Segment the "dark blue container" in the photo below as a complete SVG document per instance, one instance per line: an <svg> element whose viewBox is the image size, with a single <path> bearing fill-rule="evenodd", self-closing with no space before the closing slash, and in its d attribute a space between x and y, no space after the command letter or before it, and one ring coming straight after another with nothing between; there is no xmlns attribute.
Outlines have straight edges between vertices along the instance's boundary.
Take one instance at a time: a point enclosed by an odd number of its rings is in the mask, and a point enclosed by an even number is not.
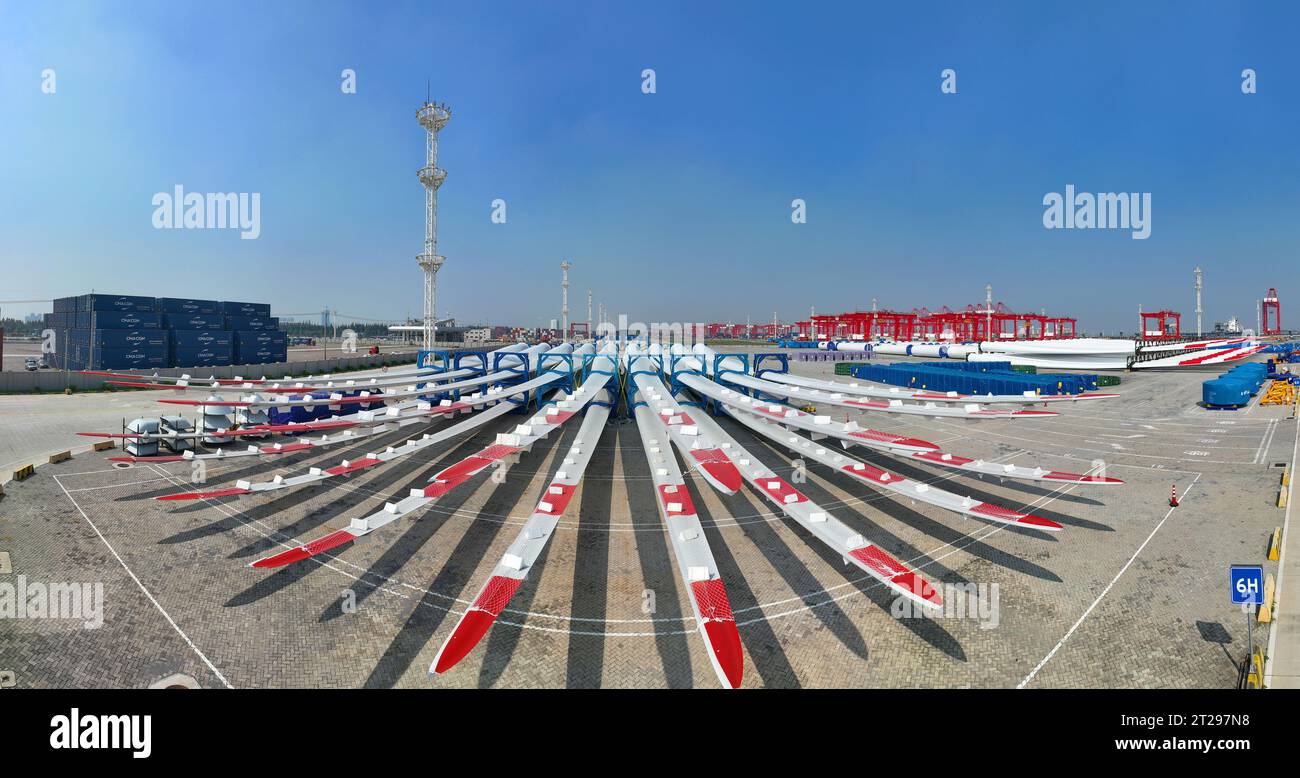
<svg viewBox="0 0 1300 778"><path fill-rule="evenodd" d="M223 301L219 303L219 311L228 316L259 317L264 318L270 316L271 309L269 304L231 301Z"/></svg>
<svg viewBox="0 0 1300 778"><path fill-rule="evenodd" d="M163 326L177 330L221 330L225 329L224 317L219 314L172 313L162 313Z"/></svg>
<svg viewBox="0 0 1300 778"><path fill-rule="evenodd" d="M174 344L171 350L172 367L197 367L222 366L232 364L232 354L230 345L221 346L217 345L205 346L179 346Z"/></svg>
<svg viewBox="0 0 1300 778"><path fill-rule="evenodd" d="M151 311L92 311L78 313L76 323L78 329L155 329L161 327L161 315Z"/></svg>
<svg viewBox="0 0 1300 778"><path fill-rule="evenodd" d="M193 299L160 297L156 299L156 310L161 313L172 314L205 315L221 315L220 305L217 301Z"/></svg>
<svg viewBox="0 0 1300 778"><path fill-rule="evenodd" d="M232 333L219 329L215 330L207 329L196 330L184 329L176 329L171 331L172 343L175 348L196 348L217 346L229 349L233 344Z"/></svg>
<svg viewBox="0 0 1300 778"><path fill-rule="evenodd" d="M278 330L278 319L273 317L260 316L226 315L226 329L241 331L266 330Z"/></svg>
<svg viewBox="0 0 1300 778"><path fill-rule="evenodd" d="M233 360L233 364L265 364L287 362L287 350L283 347L253 347L237 346L235 350Z"/></svg>
<svg viewBox="0 0 1300 778"><path fill-rule="evenodd" d="M78 310L82 312L155 312L156 298L140 296L120 295L90 294L80 296Z"/></svg>
<svg viewBox="0 0 1300 778"><path fill-rule="evenodd" d="M232 332L235 344L239 346L266 346L287 345L287 336L279 330L236 330Z"/></svg>
<svg viewBox="0 0 1300 778"><path fill-rule="evenodd" d="M75 331L84 345L92 345L100 348L129 349L140 347L160 347L165 349L171 344L170 331L158 329L140 329L136 330L124 329L99 329L101 330Z"/></svg>
<svg viewBox="0 0 1300 778"><path fill-rule="evenodd" d="M132 348L112 348L78 347L78 361L86 366L81 369L102 370L145 369L163 368L168 366L167 351L165 347L155 346L141 346Z"/></svg>

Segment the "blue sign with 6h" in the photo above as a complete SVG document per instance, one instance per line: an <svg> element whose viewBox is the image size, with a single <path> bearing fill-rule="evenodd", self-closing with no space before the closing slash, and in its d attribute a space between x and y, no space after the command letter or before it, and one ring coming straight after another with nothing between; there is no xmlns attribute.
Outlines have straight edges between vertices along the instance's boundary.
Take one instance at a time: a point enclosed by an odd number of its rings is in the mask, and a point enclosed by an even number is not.
<svg viewBox="0 0 1300 778"><path fill-rule="evenodd" d="M1230 570L1231 594L1231 603L1239 605L1261 605L1263 601L1264 575L1262 565L1231 565Z"/></svg>

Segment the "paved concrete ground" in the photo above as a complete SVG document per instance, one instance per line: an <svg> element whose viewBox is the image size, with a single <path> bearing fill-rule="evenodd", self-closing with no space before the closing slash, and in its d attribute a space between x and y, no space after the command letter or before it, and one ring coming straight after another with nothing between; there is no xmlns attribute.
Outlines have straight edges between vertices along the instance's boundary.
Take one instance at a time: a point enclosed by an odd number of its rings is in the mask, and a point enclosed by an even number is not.
<svg viewBox="0 0 1300 778"><path fill-rule="evenodd" d="M323 558L271 573L245 567L249 560L319 535L381 506L517 422L510 416L418 458L359 473L336 486L178 506L147 498L189 488L186 464L111 467L99 454L41 468L35 478L9 485L0 509L0 550L12 551L13 573L34 581L103 582L105 625L92 631L64 619L0 621L0 669L15 670L19 686L142 686L173 672L187 672L206 686L545 687L716 686L673 565L636 429L611 424L543 560L478 649L447 675L429 679L425 672L436 650L537 501L576 429L576 421L533 449L498 483L483 475L423 513ZM967 520L928 506L895 501L812 464L804 491L875 543L943 584L997 585L996 611L985 618L898 619L892 597L747 490L724 498L693 476L689 487L730 594L746 651L745 686L1228 687L1236 682L1234 662L1245 653L1245 617L1228 603L1227 565L1263 561L1266 536L1283 520L1274 503L1279 463L1291 459L1297 428L1272 407L1214 414L1195 407L1203 374L1157 373L1125 376L1119 400L1065 407L1060 418L1032 421L936 421L859 415L860 423L928 438L954 453L1081 472L1102 458L1108 473L1128 481L1120 488L1046 487L965 477L857 449L851 453L912 478L1055 519L1066 529L1051 535ZM304 471L382 446L375 442L267 463L231 462L209 469L209 484ZM722 425L775 471L790 478L794 460L728 419ZM832 363L793 363L799 374L829 376ZM1168 508L1170 485L1178 487L1183 506Z"/></svg>
<svg viewBox="0 0 1300 778"><path fill-rule="evenodd" d="M181 396L171 390L147 391L89 392L66 395L49 393L35 394L0 394L0 484L6 481L15 467L36 462L44 462L51 453L79 447L86 448L91 439L76 436L78 432L118 432L124 423L138 417L160 415L168 406L158 404L159 399ZM357 378L384 374L375 370L365 370L345 374Z"/></svg>

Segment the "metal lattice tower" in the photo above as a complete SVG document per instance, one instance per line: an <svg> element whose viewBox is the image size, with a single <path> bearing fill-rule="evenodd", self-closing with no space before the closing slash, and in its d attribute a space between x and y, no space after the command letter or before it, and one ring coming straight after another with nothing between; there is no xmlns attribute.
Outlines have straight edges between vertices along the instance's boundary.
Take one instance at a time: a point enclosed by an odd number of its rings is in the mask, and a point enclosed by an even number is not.
<svg viewBox="0 0 1300 778"><path fill-rule="evenodd" d="M1195 281L1196 303L1196 310L1197 336L1201 337L1203 333L1202 324L1202 269L1198 266L1194 269Z"/></svg>
<svg viewBox="0 0 1300 778"><path fill-rule="evenodd" d="M587 295L587 328L588 338L592 339L592 290L589 289Z"/></svg>
<svg viewBox="0 0 1300 778"><path fill-rule="evenodd" d="M426 165L417 171L417 176L425 188L425 200L426 210L424 251L416 257L424 276L423 348L432 349L436 340L436 275L446 258L437 254L437 192L446 177L446 171L437 167L438 133L451 118L451 110L444 104L437 104L427 101L417 111L417 120L426 131Z"/></svg>
<svg viewBox="0 0 1300 778"><path fill-rule="evenodd" d="M560 266L562 270L562 310L561 339L566 340L569 336L569 314L568 295L569 283L568 270L572 265L567 260L563 260Z"/></svg>

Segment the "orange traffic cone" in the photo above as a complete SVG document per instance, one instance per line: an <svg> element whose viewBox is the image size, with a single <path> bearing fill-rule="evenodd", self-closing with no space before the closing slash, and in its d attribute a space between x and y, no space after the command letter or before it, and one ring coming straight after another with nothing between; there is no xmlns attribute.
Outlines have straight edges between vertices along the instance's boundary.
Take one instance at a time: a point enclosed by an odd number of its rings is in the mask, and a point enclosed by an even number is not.
<svg viewBox="0 0 1300 778"><path fill-rule="evenodd" d="M1171 496L1168 504L1172 507L1178 507L1179 505L1176 488L1176 484L1171 486Z"/></svg>

